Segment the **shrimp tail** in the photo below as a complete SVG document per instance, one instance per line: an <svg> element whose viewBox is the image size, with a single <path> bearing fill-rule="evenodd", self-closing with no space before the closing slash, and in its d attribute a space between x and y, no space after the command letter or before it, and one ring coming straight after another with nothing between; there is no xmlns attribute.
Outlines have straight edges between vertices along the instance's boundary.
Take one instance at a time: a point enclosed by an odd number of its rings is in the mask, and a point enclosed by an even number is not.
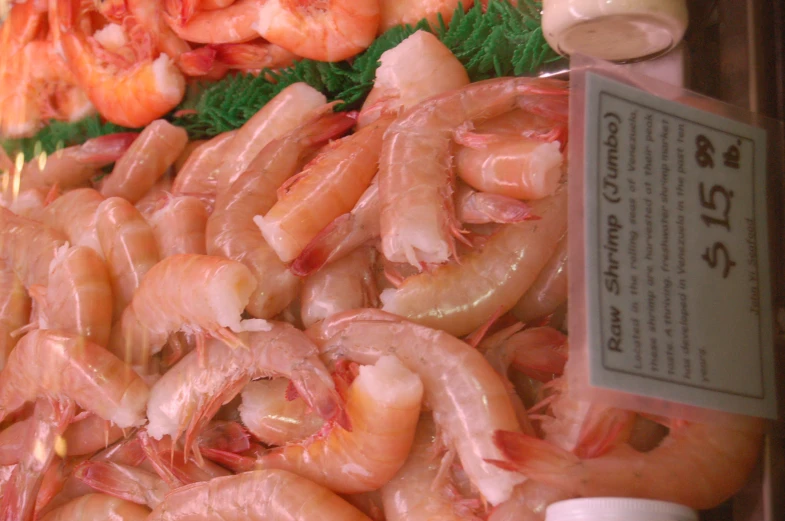
<svg viewBox="0 0 785 521"><path fill-rule="evenodd" d="M350 213L346 213L337 218L320 232L306 247L290 266L290 271L299 277L305 277L317 271L326 264L330 257L346 237L350 235L354 227L354 216Z"/></svg>
<svg viewBox="0 0 785 521"><path fill-rule="evenodd" d="M146 504L146 497L142 485L129 476L127 470L111 462L93 461L88 460L77 465L73 472L73 477L81 481L96 490L119 498L139 504ZM137 472L145 472L140 470L133 469Z"/></svg>
<svg viewBox="0 0 785 521"><path fill-rule="evenodd" d="M212 449L237 453L243 452L250 449L250 436L248 431L243 425L238 422L230 421L218 421L210 423L212 424L201 433L197 439L197 445L203 453L208 449Z"/></svg>
<svg viewBox="0 0 785 521"><path fill-rule="evenodd" d="M210 448L201 448L203 456L216 463L236 473L248 472L255 469L256 465L256 459L246 456L228 451Z"/></svg>
<svg viewBox="0 0 785 521"><path fill-rule="evenodd" d="M138 137L140 133L130 132L110 134L91 139L85 142L76 152L76 159L80 161L101 164L108 164L116 161L123 156L133 143Z"/></svg>
<svg viewBox="0 0 785 521"><path fill-rule="evenodd" d="M583 423L577 444L573 452L578 457L583 459L601 456L615 446L621 440L626 440L635 423L636 417L635 413L614 408L600 407L593 405Z"/></svg>
<svg viewBox="0 0 785 521"><path fill-rule="evenodd" d="M164 482L173 489L185 485L175 475L172 471L173 462L167 465L162 457L157 444L144 429L138 432L138 439L140 440L142 448L147 459L155 471ZM172 456L175 454L172 451Z"/></svg>
<svg viewBox="0 0 785 521"><path fill-rule="evenodd" d="M507 460L486 459L485 461L503 469L520 472L531 479L538 480L538 476L549 475L555 475L579 463L579 458L555 445L532 436L517 432L498 430L493 435L494 443Z"/></svg>
<svg viewBox="0 0 785 521"><path fill-rule="evenodd" d="M182 72L189 76L204 76L210 73L216 65L217 51L210 46L206 46L181 54L178 59L177 64Z"/></svg>
<svg viewBox="0 0 785 521"><path fill-rule="evenodd" d="M512 223L521 222L527 220L539 220L540 218L532 214L531 207L524 202L513 198L497 194L479 192L474 195L474 204L479 212L495 223Z"/></svg>
<svg viewBox="0 0 785 521"><path fill-rule="evenodd" d="M514 349L515 355L512 361L513 367L530 377L545 382L552 380L552 374L562 375L568 356L567 337L557 330L550 328L544 328L540 330L550 338L544 341L532 342L528 341L526 336L519 337L523 343L520 347ZM517 336L512 336L508 341L514 344Z"/></svg>
<svg viewBox="0 0 785 521"><path fill-rule="evenodd" d="M468 344L475 348L477 348L480 343L486 336L491 328L501 317L505 312L504 307L500 306L491 316L486 322L473 332L468 335L464 340Z"/></svg>
<svg viewBox="0 0 785 521"><path fill-rule="evenodd" d="M305 401L319 416L327 421L333 421L347 431L352 432L351 422L343 401L334 387L334 383L331 379L327 379L308 369L294 371L291 379L300 395Z"/></svg>

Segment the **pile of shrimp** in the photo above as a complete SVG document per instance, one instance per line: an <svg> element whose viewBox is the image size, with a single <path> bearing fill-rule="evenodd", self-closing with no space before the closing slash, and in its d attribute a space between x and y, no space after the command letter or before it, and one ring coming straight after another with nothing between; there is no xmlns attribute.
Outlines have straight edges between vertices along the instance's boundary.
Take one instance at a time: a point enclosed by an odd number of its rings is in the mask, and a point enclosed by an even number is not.
<svg viewBox="0 0 785 521"><path fill-rule="evenodd" d="M179 0L13 0L5 21L0 21L0 137L30 137L50 120L76 121L95 112L112 123L132 128L145 126L169 113L182 102L189 79L216 80L230 73L243 72L254 74L292 65L294 60L304 58L327 62L346 60L365 50L379 34L392 27L427 20L434 24L441 15L447 23L459 4L468 10L474 2L408 0Z"/></svg>
<svg viewBox="0 0 785 521"><path fill-rule="evenodd" d="M565 332L567 236L566 160L568 84L538 78L503 78L471 84L461 63L429 32L417 32L383 55L371 95L360 113L335 112L322 94L302 83L289 86L240 128L205 142L189 142L183 130L157 119L139 135L115 134L24 163L0 156L3 182L0 216L0 519L17 521L96 519L151 520L539 520L550 503L578 496L633 496L674 501L701 509L721 504L742 486L761 452L762 426L751 418L726 415L709 424L656 418L583 400L568 388L570 363ZM96 181L96 170L113 164L112 173Z"/></svg>

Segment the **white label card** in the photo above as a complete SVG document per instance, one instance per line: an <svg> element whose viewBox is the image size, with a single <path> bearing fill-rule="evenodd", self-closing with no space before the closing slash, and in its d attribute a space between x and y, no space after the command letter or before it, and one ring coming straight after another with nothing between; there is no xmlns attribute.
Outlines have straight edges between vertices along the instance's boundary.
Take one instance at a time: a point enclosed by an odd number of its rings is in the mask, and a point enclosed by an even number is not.
<svg viewBox="0 0 785 521"><path fill-rule="evenodd" d="M594 73L586 73L585 149L586 267L590 381L592 385L706 408L776 418L768 239L766 217L766 132L761 129L664 99Z"/></svg>

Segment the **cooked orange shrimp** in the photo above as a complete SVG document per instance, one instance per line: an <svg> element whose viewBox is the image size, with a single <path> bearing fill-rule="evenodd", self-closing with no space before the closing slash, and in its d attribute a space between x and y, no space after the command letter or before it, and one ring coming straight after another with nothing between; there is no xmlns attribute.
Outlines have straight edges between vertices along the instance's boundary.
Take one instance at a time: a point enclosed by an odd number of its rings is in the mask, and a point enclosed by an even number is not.
<svg viewBox="0 0 785 521"><path fill-rule="evenodd" d="M253 381L242 390L242 403L239 408L241 421L255 437L267 445L280 445L305 439L318 432L323 425L323 421L317 414L309 414L307 404L299 396L292 400L287 399L286 394L290 384L289 380L285 378Z"/></svg>
<svg viewBox="0 0 785 521"><path fill-rule="evenodd" d="M164 20L164 12L162 3L158 0L126 0L128 12L151 37L153 46L174 60L178 59L180 55L190 51L190 46L176 35Z"/></svg>
<svg viewBox="0 0 785 521"><path fill-rule="evenodd" d="M353 125L354 119L346 113L329 113L317 117L268 144L253 161L245 172L226 189L221 191L216 203L216 207L207 222L206 236L208 254L222 256L241 262L249 268L255 277L256 283L246 310L254 317L269 318L279 313L295 299L300 287L300 280L290 272L263 238L253 221L254 215L269 211L276 202L276 190L299 169L305 157L331 138L341 135ZM321 110L331 110L327 104Z"/></svg>
<svg viewBox="0 0 785 521"><path fill-rule="evenodd" d="M226 147L220 147L224 158L218 163L217 170L211 175L217 180L219 191L226 189L247 169L258 154L272 141L279 138L313 118L314 114L320 114L326 102L325 96L314 88L301 82L286 87L245 123L234 135Z"/></svg>
<svg viewBox="0 0 785 521"><path fill-rule="evenodd" d="M375 40L380 19L380 11L379 0L331 0L327 1L307 0L292 2L285 0L267 0L258 7L258 19L254 28L263 38L288 50L301 57L320 61L333 62L347 59L365 50Z"/></svg>
<svg viewBox="0 0 785 521"><path fill-rule="evenodd" d="M501 430L519 431L519 425L502 380L477 350L444 332L417 325L378 310L359 310L335 315L309 333L313 338L328 339L320 348L323 357L329 360L348 358L359 363L370 363L385 355L396 355L405 366L419 375L423 382L426 402L433 412L434 420L441 430L449 447L453 447L471 481L491 504L496 505L508 499L514 486L526 479L524 475L504 471L484 461L489 458L497 458L501 451L493 444L492 433L501 425L508 425Z"/></svg>
<svg viewBox="0 0 785 521"><path fill-rule="evenodd" d="M95 175L97 170L118 160L129 148L139 135L134 133L118 133L91 139L80 145L62 149L48 156L43 160L39 158L34 158L28 162L22 170L20 190L35 188L48 189L55 185L64 190L79 186L91 180Z"/></svg>
<svg viewBox="0 0 785 521"><path fill-rule="evenodd" d="M218 171L219 166L226 156L225 151L237 131L231 131L223 133L200 145L189 157L178 172L172 186L172 193L176 195L189 195L199 197L208 209L212 210L217 192L217 180L215 176Z"/></svg>
<svg viewBox="0 0 785 521"><path fill-rule="evenodd" d="M303 325L308 328L315 323L340 312L353 309L378 307L379 303L378 292L376 288L374 267L376 250L372 248L360 248L343 258L325 267L307 278L304 283L301 296L301 314Z"/></svg>
<svg viewBox="0 0 785 521"><path fill-rule="evenodd" d="M169 196L162 201L159 209L150 215L149 220L156 238L160 254L162 258L178 254L207 254L205 234L208 217L207 210L204 205L198 198L190 196Z"/></svg>
<svg viewBox="0 0 785 521"><path fill-rule="evenodd" d="M394 118L385 116L358 132L333 143L306 166L304 170L278 191L278 200L264 216L257 215L254 219L268 244L272 247L283 262L292 261L318 233L336 218L352 209L369 185L376 174L384 134Z"/></svg>
<svg viewBox="0 0 785 521"><path fill-rule="evenodd" d="M422 415L418 424L414 443L405 464L393 478L381 488L381 492L386 521L428 521L434 519L446 521L459 521L469 519L477 519L469 507L465 502L455 500L448 474L440 472L441 465L436 448L438 442L435 423L430 415Z"/></svg>
<svg viewBox="0 0 785 521"><path fill-rule="evenodd" d="M31 302L22 283L11 268L4 260L0 260L0 372L2 371L11 352L18 341L18 337L12 335L13 332L27 324L29 319L31 308Z"/></svg>
<svg viewBox="0 0 785 521"><path fill-rule="evenodd" d="M460 3L466 11L473 6L473 0L430 0L424 2L420 0L411 1L389 0L381 0L381 21L379 29L380 33L399 25L414 25L423 19L427 19L431 26L438 27L438 19L440 14L445 24L449 24L455 11Z"/></svg>
<svg viewBox="0 0 785 521"><path fill-rule="evenodd" d="M477 119L486 119L514 109L522 98L534 94L549 96L566 96L568 91L560 81L521 77L490 80L471 84L463 88L440 94L417 105L398 118L389 129L386 136L379 169L380 181L382 250L386 258L394 262L407 262L418 267L423 263L445 263L454 251L454 237L458 232L452 201L451 140L453 132L462 125Z"/></svg>
<svg viewBox="0 0 785 521"><path fill-rule="evenodd" d="M144 276L160 259L153 231L139 211L127 201L117 196L106 200L100 204L96 212L96 225L101 246L106 259L112 284L114 320L118 320L139 286Z"/></svg>
<svg viewBox="0 0 785 521"><path fill-rule="evenodd" d="M371 521L365 515L330 490L292 473L280 470L260 470L221 478L173 490L166 498L150 515L147 521L175 521L187 516L193 516L201 521L285 521Z"/></svg>
<svg viewBox="0 0 785 521"><path fill-rule="evenodd" d="M37 222L17 216L5 208L0 208L0 257L13 271L26 288L36 285L47 287L49 274L49 268L59 248L66 244L65 236Z"/></svg>
<svg viewBox="0 0 785 521"><path fill-rule="evenodd" d="M39 396L71 398L81 407L123 428L140 424L144 419L144 410L149 393L148 388L136 374L129 370L124 363L100 346L75 334L54 330L40 330L30 332L21 339L9 358L4 371L0 375L0 421L23 405ZM47 364L38 364L39 360L46 360Z"/></svg>
<svg viewBox="0 0 785 521"><path fill-rule="evenodd" d="M156 120L149 124L143 131L127 152L118 160L111 175L104 179L101 188L101 194L105 197L120 196L134 204L147 193L174 162L187 144L187 132L183 129L175 126L163 120Z"/></svg>
<svg viewBox="0 0 785 521"><path fill-rule="evenodd" d="M165 2L168 13L180 13L179 23L186 24L197 11L207 11L225 8L233 4L236 0L168 0Z"/></svg>
<svg viewBox="0 0 785 521"><path fill-rule="evenodd" d="M383 53L379 60L380 64L375 73L374 85L364 103L358 121L358 127L362 127L377 119L384 112L397 112L411 107L431 97L469 84L469 78L464 67L451 51L431 33L424 31L417 31L393 48ZM385 1L382 8L386 7L393 2Z"/></svg>
<svg viewBox="0 0 785 521"><path fill-rule="evenodd" d="M511 310L512 314L520 321L526 323L549 315L567 300L568 292L567 267L568 241L566 233L559 243L551 258L542 270L533 284Z"/></svg>
<svg viewBox="0 0 785 521"><path fill-rule="evenodd" d="M145 125L169 112L181 101L185 93L185 80L168 55L163 53L154 58L146 55L140 56L138 62L130 66L106 59L107 50L103 50L103 54L97 52L93 42L77 26L83 14L79 13L81 3L68 0L56 0L56 10L52 15L59 30L59 42L69 65L79 83L103 117L116 124L133 128ZM124 96L118 97L116 92L123 92Z"/></svg>
<svg viewBox="0 0 785 521"><path fill-rule="evenodd" d="M40 521L74 521L88 519L110 519L118 521L146 521L150 510L137 504L110 496L96 493L79 497L60 507L51 511L43 517Z"/></svg>
<svg viewBox="0 0 785 521"><path fill-rule="evenodd" d="M103 251L99 241L96 222L98 207L105 198L94 189L84 188L69 191L56 199L45 207L43 223L53 229L61 232L67 236L72 246L82 245L90 248L103 257Z"/></svg>
<svg viewBox="0 0 785 521"><path fill-rule="evenodd" d="M280 375L291 379L300 396L324 419L339 419L342 425L347 425L342 406L329 373L319 359L316 346L300 331L285 323L270 323L269 330L241 334L248 349L231 349L220 341L212 340L204 355L205 363L201 364L195 351L188 354L157 381L152 390L147 412L149 420L148 431L157 440L166 435L177 438L185 431L185 445L188 450L195 437L222 405L237 395L251 379L272 375Z"/></svg>
<svg viewBox="0 0 785 521"><path fill-rule="evenodd" d="M189 42L212 44L247 42L260 36L255 27L259 19L259 8L260 0L238 0L223 8L196 12L185 21L182 17L182 11L179 7L177 2L166 2L166 10L163 16L171 28L180 38Z"/></svg>
<svg viewBox="0 0 785 521"><path fill-rule="evenodd" d="M653 450L642 454L627 445L621 445L596 458L582 459L547 442L518 433L496 431L494 439L506 458L496 464L523 472L532 479L561 489L570 494L581 497L614 496L656 499L680 503L695 509L709 509L722 503L742 487L758 460L763 438L763 421L755 418L716 412L710 423L678 421L672 422L669 435Z"/></svg>
<svg viewBox="0 0 785 521"><path fill-rule="evenodd" d="M262 40L245 43L211 44L200 48L180 56L179 64L182 70L190 76L199 76L213 74L217 71L226 72L231 69L238 69L246 71L260 71L266 68L272 69L290 66L298 56L281 47Z"/></svg>
<svg viewBox="0 0 785 521"><path fill-rule="evenodd" d="M112 321L112 294L109 273L101 257L92 249L82 246L59 249L51 264L48 284L45 289L45 298L38 302L41 306L39 317L41 327L47 329L61 329L74 332L99 345L105 346L109 339Z"/></svg>
<svg viewBox="0 0 785 521"><path fill-rule="evenodd" d="M241 263L213 256L190 254L178 254L163 259L149 270L142 280L130 303L123 312L121 319L121 334L114 334L110 343L111 350L133 365L146 366L150 356L160 351L170 334L183 330L203 335L209 335L221 338L236 346L237 340L234 333L260 324L253 321L241 321L241 314L247 303L254 286L253 274Z"/></svg>
<svg viewBox="0 0 785 521"><path fill-rule="evenodd" d="M523 296L552 255L567 226L567 191L564 185L552 197L532 202L532 213L541 219L504 225L481 246L461 259L461 263L441 266L429 273L423 273L407 278L399 288L384 290L381 295L384 310L406 317L415 322L444 330L455 335L465 335L480 327L488 317L500 310L505 313Z"/></svg>

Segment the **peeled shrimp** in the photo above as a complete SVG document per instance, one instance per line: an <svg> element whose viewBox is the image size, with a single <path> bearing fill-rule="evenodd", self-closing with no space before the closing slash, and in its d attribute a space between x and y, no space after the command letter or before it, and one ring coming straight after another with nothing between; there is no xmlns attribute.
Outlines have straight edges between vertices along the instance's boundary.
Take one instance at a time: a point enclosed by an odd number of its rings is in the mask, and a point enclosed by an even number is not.
<svg viewBox="0 0 785 521"><path fill-rule="evenodd" d="M306 279L303 285L301 300L301 316L304 327L308 327L337 313L353 309L378 307L379 302L374 273L375 250L371 248L360 248L343 258L323 268Z"/></svg>
<svg viewBox="0 0 785 521"><path fill-rule="evenodd" d="M261 521L371 521L365 515L328 489L289 472L278 470L260 470L211 480L172 491L161 504L148 516L148 521L177 521L187 516L202 521L232 521L236 520Z"/></svg>
<svg viewBox="0 0 785 521"><path fill-rule="evenodd" d="M75 334L54 330L38 330L29 333L23 337L12 352L5 369L0 375L0 421L23 405L39 396L71 398L81 407L123 428L140 424L144 419L144 409L150 391L142 380L121 361L103 348ZM39 364L39 360L46 360L46 364Z"/></svg>
<svg viewBox="0 0 785 521"><path fill-rule="evenodd" d="M69 191L56 199L45 208L43 223L48 226L66 235L72 246L82 245L90 248L103 257L103 252L99 240L96 222L97 218L97 210L104 197L94 189L84 188Z"/></svg>
<svg viewBox="0 0 785 521"><path fill-rule="evenodd" d="M381 21L379 31L380 33L398 25L414 25L423 19L427 19L431 26L438 27L438 20L440 15L446 25L449 24L456 9L460 4L465 11L473 6L473 0L431 0L427 1L417 0L381 0Z"/></svg>
<svg viewBox="0 0 785 521"><path fill-rule="evenodd" d="M11 334L28 323L31 307L31 301L27 294L23 285L12 269L4 261L0 259L0 371L1 373L11 352L18 341L18 337Z"/></svg>
<svg viewBox="0 0 785 521"><path fill-rule="evenodd" d="M360 366L358 375L347 391L347 413L353 427L351 431L335 427L311 439L277 448L261 456L256 462L257 467L288 470L340 493L358 493L376 490L389 481L402 466L410 450L419 416L423 393L423 385L419 377L408 369L394 356L380 357L373 366Z"/></svg>
<svg viewBox="0 0 785 521"><path fill-rule="evenodd" d="M525 323L551 314L561 305L567 301L568 291L567 268L568 242L566 234L560 241L553 255L537 277L535 281L523 296L510 311L519 320Z"/></svg>
<svg viewBox="0 0 785 521"><path fill-rule="evenodd" d="M253 218L266 240L284 263L296 258L313 238L334 219L351 210L368 187L376 174L379 156L385 131L392 122L392 118L384 117L354 134L334 143L308 164L300 174L278 194L278 201L265 215Z"/></svg>
<svg viewBox="0 0 785 521"><path fill-rule="evenodd" d="M567 189L562 187L551 197L531 203L532 213L541 218L503 226L480 247L461 259L461 263L441 266L429 273L423 273L407 278L399 288L384 290L381 295L384 310L406 317L415 322L441 329L455 335L465 335L480 327L488 317L499 311L506 312L516 303L532 284L553 253L567 226Z"/></svg>
<svg viewBox="0 0 785 521"><path fill-rule="evenodd" d="M219 135L200 145L194 150L179 170L172 186L172 193L176 195L189 195L199 197L208 208L212 210L217 191L217 180L215 176L224 157L225 151L237 131L230 131Z"/></svg>
<svg viewBox="0 0 785 521"><path fill-rule="evenodd" d="M242 331L241 314L247 303L254 284L253 275L243 264L218 257L190 254L180 254L165 258L151 268L142 280L130 303L123 312L121 319L121 336L113 335L110 349L132 365L146 366L150 356L160 351L170 334L183 330L200 334L209 334L236 344L234 335L230 331Z"/></svg>
<svg viewBox="0 0 785 521"><path fill-rule="evenodd" d="M654 449L645 453L638 452L626 444L618 446L601 456L589 459L582 459L547 442L518 433L499 431L493 434L495 441L506 457L498 464L524 473L532 479L558 488L574 496L587 497L626 497L647 498L675 502L697 509L708 509L717 506L737 492L744 484L758 460L763 438L763 423L760 419L716 412L718 423L678 422L672 423L669 435Z"/></svg>
<svg viewBox="0 0 785 521"><path fill-rule="evenodd" d="M218 341L211 341L204 355L204 364L200 363L198 353L194 351L188 354L157 381L152 390L147 413L149 420L148 431L156 440L166 435L178 437L182 432L186 432L186 447L190 447L194 438L223 404L231 400L251 379L272 375L281 375L291 379L298 392L319 415L327 419L339 418L343 415L341 403L329 374L317 355L317 347L301 332L285 323L270 323L268 331L241 334L248 348L232 349Z"/></svg>
<svg viewBox="0 0 785 521"><path fill-rule="evenodd" d="M327 2L310 0L294 3L283 0L267 0L258 7L258 19L254 28L263 38L288 50L301 57L319 61L332 62L344 60L353 56L366 49L375 40L380 18L379 0L331 0Z"/></svg>
<svg viewBox="0 0 785 521"><path fill-rule="evenodd" d="M433 412L434 420L443 432L447 445L454 448L472 482L490 503L496 505L508 499L514 486L526 479L524 475L504 471L486 462L487 458L498 459L499 449L493 444L492 431L499 429L494 425L508 425L504 430L518 431L520 427L503 383L494 370L477 350L444 332L417 325L378 310L360 310L333 316L308 334L324 343L320 347L324 358L331 360L348 358L362 364L372 363L385 355L395 355L411 370L420 376L423 382L426 402Z"/></svg>
<svg viewBox="0 0 785 521"><path fill-rule="evenodd" d="M291 381L284 378L274 378L276 379L252 381L242 390L242 403L239 408L241 421L255 437L267 445L280 445L305 439L319 431L323 425L323 420L318 416L309 412L306 402L299 397L292 400L287 399L286 393Z"/></svg>
<svg viewBox="0 0 785 521"><path fill-rule="evenodd" d="M7 266L11 268L26 288L36 285L47 287L49 274L49 268L59 248L66 244L65 236L39 223L15 215L5 208L0 208L0 256Z"/></svg>
<svg viewBox="0 0 785 521"><path fill-rule="evenodd" d="M159 254L152 229L136 208L127 201L119 197L112 197L101 203L96 212L97 228L100 241L110 274L114 301L114 320L118 320L139 286L144 276L159 260Z"/></svg>
<svg viewBox="0 0 785 521"><path fill-rule="evenodd" d="M152 227L161 257L167 257L178 254L207 254L205 233L208 217L208 212L204 205L198 198L189 196L167 196L162 202L159 209L153 212L148 219Z"/></svg>
<svg viewBox="0 0 785 521"><path fill-rule="evenodd" d="M254 215L269 211L276 201L276 190L299 169L306 155L314 151L330 138L340 135L353 125L354 119L344 113L330 113L316 118L300 126L268 144L253 161L242 175L226 189L221 191L216 203L216 207L207 222L206 237L208 254L222 256L241 262L250 269L255 278L255 285L246 309L253 317L270 318L281 312L296 296L300 286L300 280L290 273L261 235L253 220Z"/></svg>
<svg viewBox="0 0 785 521"><path fill-rule="evenodd" d="M104 179L101 188L101 194L105 197L119 196L124 198L130 202L135 203L144 196L147 192L175 161L187 143L187 132L183 129L175 126L163 120L156 120L146 126L138 138L118 161L113 170L111 175Z"/></svg>
<svg viewBox="0 0 785 521"><path fill-rule="evenodd" d="M531 78L500 78L471 84L465 87L435 96L413 107L395 121L387 133L380 163L380 179L382 250L386 258L394 262L407 262L418 267L423 263L445 263L455 249L453 236L458 233L452 201L451 140L453 132L462 125L476 119L489 118L514 109L522 98L534 94L549 96L566 96L568 91L561 82Z"/></svg>
<svg viewBox="0 0 785 521"><path fill-rule="evenodd" d="M102 494L89 494L77 498L64 505L53 510L40 519L43 521L73 521L89 519L110 519L118 521L145 521L149 513L149 509L134 503Z"/></svg>

